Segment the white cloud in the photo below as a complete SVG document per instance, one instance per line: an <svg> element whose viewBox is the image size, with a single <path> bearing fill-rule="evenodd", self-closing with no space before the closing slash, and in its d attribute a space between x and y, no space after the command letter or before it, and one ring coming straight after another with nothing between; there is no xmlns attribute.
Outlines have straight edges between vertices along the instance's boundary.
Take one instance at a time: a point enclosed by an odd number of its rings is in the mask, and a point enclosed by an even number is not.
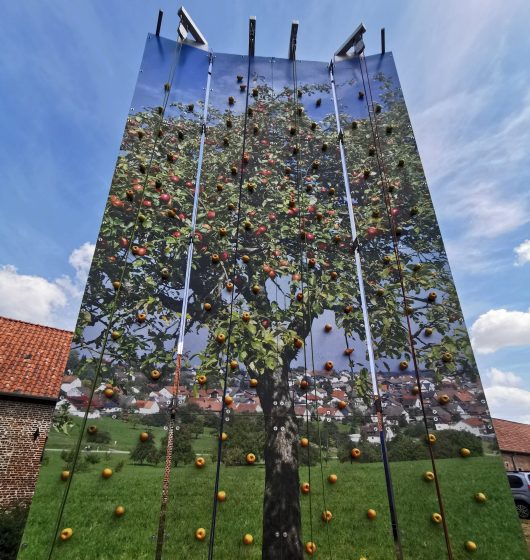
<svg viewBox="0 0 530 560"><path fill-rule="evenodd" d="M69 262L75 270L75 277L65 275L52 281L39 276L22 274L12 265L5 265L0 267L0 315L35 323L73 330L95 245L89 243L85 243L80 247L74 250L69 257Z"/></svg>
<svg viewBox="0 0 530 560"><path fill-rule="evenodd" d="M516 229L530 220L530 216L522 199L513 192L509 199L500 195L498 185L490 182L480 182L473 185L468 185L459 196L455 196L452 203L446 207L445 213L451 213L467 220L466 235L475 238L494 238Z"/></svg>
<svg viewBox="0 0 530 560"><path fill-rule="evenodd" d="M471 328L471 339L474 350L480 354L487 354L492 353L501 348L513 346L525 346L530 345L530 309L526 312L518 311L511 311L504 309L492 309L478 317Z"/></svg>
<svg viewBox="0 0 530 560"><path fill-rule="evenodd" d="M86 281L94 253L95 245L86 241L82 246L74 250L69 257L69 263L73 266L76 271L76 275L79 281L84 283Z"/></svg>
<svg viewBox="0 0 530 560"><path fill-rule="evenodd" d="M496 385L485 389L486 397L491 415L495 417L525 423L530 423L530 391L514 387Z"/></svg>
<svg viewBox="0 0 530 560"><path fill-rule="evenodd" d="M525 240L518 246L514 250L517 256L516 266L521 266L529 262L530 262L530 240Z"/></svg>
<svg viewBox="0 0 530 560"><path fill-rule="evenodd" d="M505 371L493 367L488 369L483 377L484 385L484 389L491 415L498 418L530 423L530 392L520 387L524 380L513 372Z"/></svg>
<svg viewBox="0 0 530 560"><path fill-rule="evenodd" d="M67 305L67 297L63 290L60 286L41 277L19 274L14 266L8 265L0 268L0 314L6 316L22 320L43 324L49 324L53 316Z"/></svg>
<svg viewBox="0 0 530 560"><path fill-rule="evenodd" d="M486 372L485 381L492 386L519 386L523 382L522 378L512 372L507 371L503 371L496 368L491 368Z"/></svg>

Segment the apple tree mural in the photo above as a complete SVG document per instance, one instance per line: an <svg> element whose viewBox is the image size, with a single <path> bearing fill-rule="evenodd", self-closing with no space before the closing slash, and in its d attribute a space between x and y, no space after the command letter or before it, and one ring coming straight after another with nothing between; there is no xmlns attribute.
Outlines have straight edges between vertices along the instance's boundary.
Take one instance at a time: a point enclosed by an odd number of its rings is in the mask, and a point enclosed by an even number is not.
<svg viewBox="0 0 530 560"><path fill-rule="evenodd" d="M163 557L301 559L306 555L329 558L351 546L349 522L356 528L355 551L369 550L376 533L378 558L466 557L462 543L473 540L458 522L459 498L441 499L445 481L442 457L464 459L463 448L482 456L481 436L493 439L491 424L435 216L393 64L389 57L338 62L334 69L357 235L353 240L340 154L331 86L327 64L223 55L213 57L211 87L206 93L209 55L204 51L150 36L123 138L73 342L68 381L81 386L63 389L62 418L66 406L79 413L78 433L65 458L63 490L56 492L57 522L39 535L43 522L33 508L21 557L42 558L75 558L106 530L109 503L123 500L124 490L110 484L129 470L129 465L100 472L109 490L93 493L86 481L98 443L108 444L118 430L109 418L137 432L128 450L114 449L133 463L144 491L142 502L130 501L147 537L138 544L124 526L126 506L115 504L117 538L90 558ZM386 466L396 488L396 512L402 528L392 542L365 340L354 251L360 251L390 461ZM232 529L225 512L231 498L222 488L231 468L255 468L263 464L263 488L249 500L256 504L241 544L227 546L223 536ZM338 458L354 466L365 461L378 462L377 491L352 487L364 518L353 516L348 501L329 512L325 496L338 477L326 474L330 438ZM415 522L401 490L422 476L425 466L435 474L417 495L441 516L421 519L413 537L409 528ZM204 434L204 423L214 434L211 457L194 453L193 436ZM454 437L470 417L476 434ZM426 436L439 433L441 445L427 444ZM85 501L95 510L87 519L80 505ZM176 427L169 454L167 427ZM118 465L107 447L106 463ZM332 516L338 536L330 537ZM318 499L311 494L320 477ZM338 426L352 427L349 433L342 434ZM482 520L493 514L482 508ZM485 546L495 545L481 534ZM502 502L511 500L507 488Z"/></svg>

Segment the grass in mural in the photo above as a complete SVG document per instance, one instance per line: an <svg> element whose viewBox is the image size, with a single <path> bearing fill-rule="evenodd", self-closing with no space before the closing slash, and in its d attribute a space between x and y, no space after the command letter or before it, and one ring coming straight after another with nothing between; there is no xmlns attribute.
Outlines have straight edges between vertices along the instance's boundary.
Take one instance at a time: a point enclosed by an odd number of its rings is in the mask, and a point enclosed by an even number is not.
<svg viewBox="0 0 530 560"><path fill-rule="evenodd" d="M69 541L57 543L55 557L66 560L84 558L98 560L153 559L163 467L127 465L106 481L100 475L102 464L76 475L77 490L72 496L65 513L65 526L73 527L74 533ZM353 464L330 461L323 466L324 481L322 485L320 466L311 469L311 498L302 495L303 541L313 540L319 546L315 558L359 558L364 556L369 560L393 560L388 510L381 464ZM438 466L456 560L471 557L462 547L468 538L477 542L479 549L472 557L479 559L504 558L525 558L524 540L504 537L516 514L507 496L507 488L499 487L499 457L485 457L466 460L457 459L439 460ZM258 464L251 467L221 467L220 488L227 493L227 501L219 503L215 544L215 559L261 559L261 525L264 468ZM165 548L165 558L206 558L210 528L215 470L215 466L209 459L206 468L199 470L190 465L174 469ZM393 463L392 469L405 557L416 560L428 560L444 557L443 527L430 522L430 515L437 510L432 485L422 480L422 473L430 467L427 461ZM22 560L45 558L50 540L50 512L57 512L64 484L59 478L62 462L58 454L52 452L47 465L43 469L30 519L23 541ZM206 542L195 541L194 531L203 526L208 532ZM485 492L489 498L485 504L474 502L473 495L479 491ZM322 523L321 514L325 508L334 513L330 524ZM255 538L253 546L243 546L242 539L244 533L251 533ZM114 507L124 505L127 511L122 519L114 517ZM92 510L87 505L96 493L102 506ZM377 510L377 518L371 522L366 515L368 507ZM338 481L333 486L326 479L329 473L337 473ZM121 457L111 455L108 465L115 468ZM301 468L300 481L309 480L308 468ZM467 480L469 487L463 490L459 480Z"/></svg>
<svg viewBox="0 0 530 560"><path fill-rule="evenodd" d="M108 432L111 440L107 443L95 443L91 445L93 449L107 450L130 451L138 442L139 433L146 429L152 432L158 442L165 432L162 427L148 426L131 422L124 422L108 417L103 417L94 422L88 421L87 426L92 423L97 424L99 432ZM47 443L47 449L70 449L77 441L82 420L79 418L72 418L73 425L67 434L60 431L50 430Z"/></svg>

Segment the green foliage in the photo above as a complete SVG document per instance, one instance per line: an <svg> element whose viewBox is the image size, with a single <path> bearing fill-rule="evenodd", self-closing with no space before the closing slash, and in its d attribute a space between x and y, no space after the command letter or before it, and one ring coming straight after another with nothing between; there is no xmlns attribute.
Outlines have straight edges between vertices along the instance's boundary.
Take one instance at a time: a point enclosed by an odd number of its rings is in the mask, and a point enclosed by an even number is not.
<svg viewBox="0 0 530 560"><path fill-rule="evenodd" d="M74 350L70 351L67 362L66 367L66 369L72 371L76 370L79 365L80 361L80 355L78 351Z"/></svg>
<svg viewBox="0 0 530 560"><path fill-rule="evenodd" d="M414 438L418 438L425 437L427 433L425 425L423 422L416 422L410 423L407 427L403 429L403 434L410 437Z"/></svg>
<svg viewBox="0 0 530 560"><path fill-rule="evenodd" d="M67 434L73 426L72 418L69 413L70 404L65 401L56 409L53 416L52 425L55 430L62 433Z"/></svg>
<svg viewBox="0 0 530 560"><path fill-rule="evenodd" d="M192 444L192 432L188 424L183 424L174 432L173 441L173 447L172 462L173 466L188 464L194 460L195 456ZM162 439L159 453L161 458L165 458L168 441L168 435L166 434Z"/></svg>
<svg viewBox="0 0 530 560"><path fill-rule="evenodd" d="M0 510L0 558L3 560L16 560L19 546L28 512L27 508L21 506L7 511Z"/></svg>
<svg viewBox="0 0 530 560"><path fill-rule="evenodd" d="M146 426L162 427L167 425L168 421L167 417L162 414L153 414L149 415L146 415L141 419L141 423Z"/></svg>
<svg viewBox="0 0 530 560"><path fill-rule="evenodd" d="M328 450L341 447L348 444L349 440L348 434L340 429L338 423L334 421L329 422L321 421L312 421L307 424L304 422L299 422L299 433L307 437L310 441L322 447L322 452L328 455Z"/></svg>
<svg viewBox="0 0 530 560"><path fill-rule="evenodd" d="M155 439L149 431L149 438L146 442L138 441L137 445L132 451L130 455L130 459L133 463L142 465L145 463L153 465L157 465L161 459L160 451L157 448L155 444Z"/></svg>
<svg viewBox="0 0 530 560"><path fill-rule="evenodd" d="M421 441L399 433L387 445L388 457L390 461L408 461L419 460L428 458L428 451L425 445Z"/></svg>
<svg viewBox="0 0 530 560"><path fill-rule="evenodd" d="M205 413L204 416L204 424L206 428L212 428L218 430L219 420L218 416L214 413Z"/></svg>
<svg viewBox="0 0 530 560"><path fill-rule="evenodd" d="M246 465L246 454L253 453L258 460L262 458L265 439L264 420L262 415L256 414L230 414L230 423L225 425L225 429L229 431L229 437L227 441L223 442L223 447L221 461L227 465ZM217 457L218 443L217 437L213 449L212 456L215 461Z"/></svg>
<svg viewBox="0 0 530 560"><path fill-rule="evenodd" d="M204 432L204 428L205 424L204 416L200 415L196 415L198 416L195 416L193 421L190 425L190 429L194 436L197 438Z"/></svg>
<svg viewBox="0 0 530 560"><path fill-rule="evenodd" d="M241 466L246 465L245 454L242 448L233 446L222 451L222 461L225 466Z"/></svg>
<svg viewBox="0 0 530 560"><path fill-rule="evenodd" d="M480 438L466 431L448 430L435 431L437 440L434 446L434 455L436 459L458 457L461 448L466 448L470 450L473 456L482 456L484 452L482 442Z"/></svg>
<svg viewBox="0 0 530 560"><path fill-rule="evenodd" d="M96 453L88 453L84 454L84 459L87 463L92 465L97 464L101 462L101 460L100 456Z"/></svg>
<svg viewBox="0 0 530 560"><path fill-rule="evenodd" d="M320 463L321 452L319 446L311 443L308 447L304 448L300 448L298 454L298 459L299 465L304 466L308 466L312 467Z"/></svg>
<svg viewBox="0 0 530 560"><path fill-rule="evenodd" d="M379 444L372 443L365 440L362 438L358 444L354 444L350 442L344 443L338 451L338 457L340 462L348 462L346 461L355 462L368 463L381 462L382 460L381 449ZM359 459L353 460L351 454L351 450L356 447L361 450L361 455Z"/></svg>
<svg viewBox="0 0 530 560"><path fill-rule="evenodd" d="M106 444L110 442L112 438L109 432L102 430L98 430L93 433L87 432L86 439L87 443L102 444Z"/></svg>

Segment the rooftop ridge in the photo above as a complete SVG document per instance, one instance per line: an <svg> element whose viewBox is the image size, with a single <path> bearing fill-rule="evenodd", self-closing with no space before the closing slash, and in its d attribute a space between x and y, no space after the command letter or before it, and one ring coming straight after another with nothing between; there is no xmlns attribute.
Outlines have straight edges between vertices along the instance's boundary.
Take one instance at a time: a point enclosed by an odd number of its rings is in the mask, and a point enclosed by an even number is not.
<svg viewBox="0 0 530 560"><path fill-rule="evenodd" d="M47 325L43 325L39 323L30 322L3 316L0 316L0 321L9 321L38 327L66 333L73 334L73 331L56 327L54 327Z"/></svg>

